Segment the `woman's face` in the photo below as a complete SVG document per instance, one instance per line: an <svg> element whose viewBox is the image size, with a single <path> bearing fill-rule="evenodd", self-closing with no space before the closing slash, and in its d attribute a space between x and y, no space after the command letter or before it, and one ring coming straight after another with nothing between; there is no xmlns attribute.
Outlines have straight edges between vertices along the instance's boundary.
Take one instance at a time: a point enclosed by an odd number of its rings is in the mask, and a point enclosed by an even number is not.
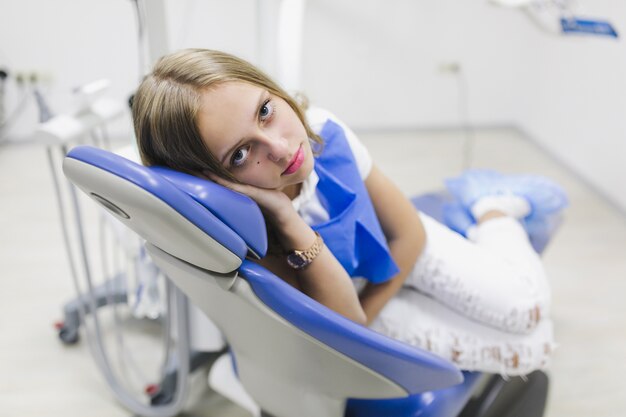
<svg viewBox="0 0 626 417"><path fill-rule="evenodd" d="M298 185L308 176L313 167L313 158L310 144L303 124L286 101L257 86L241 82L225 82L204 92L202 96L202 103L197 119L198 128L204 142L208 148L228 171L240 182L263 188L287 191L287 187Z"/></svg>

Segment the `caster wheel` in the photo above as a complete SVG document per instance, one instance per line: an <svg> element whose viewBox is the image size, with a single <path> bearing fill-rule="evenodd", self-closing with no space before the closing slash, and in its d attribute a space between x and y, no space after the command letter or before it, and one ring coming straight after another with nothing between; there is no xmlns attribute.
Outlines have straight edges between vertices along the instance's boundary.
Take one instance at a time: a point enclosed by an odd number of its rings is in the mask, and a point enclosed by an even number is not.
<svg viewBox="0 0 626 417"><path fill-rule="evenodd" d="M58 334L60 340L66 345L73 345L79 342L79 334L77 329L72 329L64 327L61 327Z"/></svg>
<svg viewBox="0 0 626 417"><path fill-rule="evenodd" d="M150 404L153 406L161 406L166 405L172 402L173 398L173 393L164 391L160 391L151 396L150 400Z"/></svg>
<svg viewBox="0 0 626 417"><path fill-rule="evenodd" d="M172 376L167 377L159 384L151 384L147 386L145 390L146 394L150 397L150 404L154 406L160 406L170 404L174 400L176 388L176 380L175 374L172 378Z"/></svg>

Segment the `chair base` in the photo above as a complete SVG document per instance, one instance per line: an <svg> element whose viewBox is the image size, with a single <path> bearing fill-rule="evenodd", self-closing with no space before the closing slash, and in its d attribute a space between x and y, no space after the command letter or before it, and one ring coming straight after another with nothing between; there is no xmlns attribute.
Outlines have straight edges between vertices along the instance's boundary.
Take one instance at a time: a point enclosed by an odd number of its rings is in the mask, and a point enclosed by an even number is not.
<svg viewBox="0 0 626 417"><path fill-rule="evenodd" d="M458 417L541 417L544 413L548 395L549 379L543 371L536 371L524 377L516 377L505 380L497 375L491 376L480 395L470 400Z"/></svg>

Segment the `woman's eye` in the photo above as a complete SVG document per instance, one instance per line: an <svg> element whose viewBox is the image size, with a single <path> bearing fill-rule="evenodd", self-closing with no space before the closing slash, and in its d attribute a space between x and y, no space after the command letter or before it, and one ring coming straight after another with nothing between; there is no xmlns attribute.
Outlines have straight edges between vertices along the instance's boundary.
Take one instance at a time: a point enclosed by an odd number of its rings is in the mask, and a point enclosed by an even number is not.
<svg viewBox="0 0 626 417"><path fill-rule="evenodd" d="M237 167L242 165L245 161L247 157L249 152L249 148L247 147L244 147L237 149L233 154L231 158L231 165Z"/></svg>
<svg viewBox="0 0 626 417"><path fill-rule="evenodd" d="M273 105L270 101L269 98L262 106L260 109L259 114L261 120L264 121L270 118L273 114L275 110Z"/></svg>

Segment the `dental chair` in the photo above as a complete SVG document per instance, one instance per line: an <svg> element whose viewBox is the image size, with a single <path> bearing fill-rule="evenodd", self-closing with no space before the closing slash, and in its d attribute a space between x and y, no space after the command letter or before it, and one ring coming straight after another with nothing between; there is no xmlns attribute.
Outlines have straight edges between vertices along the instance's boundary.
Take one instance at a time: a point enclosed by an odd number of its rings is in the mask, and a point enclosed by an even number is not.
<svg viewBox="0 0 626 417"><path fill-rule="evenodd" d="M249 198L208 181L162 167L144 167L107 151L87 146L77 146L68 153L63 164L64 174L79 188L146 240L146 247L155 263L179 289L217 325L227 341L236 375L242 386L267 417L391 417L542 416L545 404L548 384L546 374L535 372L526 377L506 380L496 376L460 371L451 363L427 352L386 337L339 315L295 289L250 259L263 257L268 249L264 220L258 206ZM413 202L436 217L444 199L432 194Z"/></svg>

